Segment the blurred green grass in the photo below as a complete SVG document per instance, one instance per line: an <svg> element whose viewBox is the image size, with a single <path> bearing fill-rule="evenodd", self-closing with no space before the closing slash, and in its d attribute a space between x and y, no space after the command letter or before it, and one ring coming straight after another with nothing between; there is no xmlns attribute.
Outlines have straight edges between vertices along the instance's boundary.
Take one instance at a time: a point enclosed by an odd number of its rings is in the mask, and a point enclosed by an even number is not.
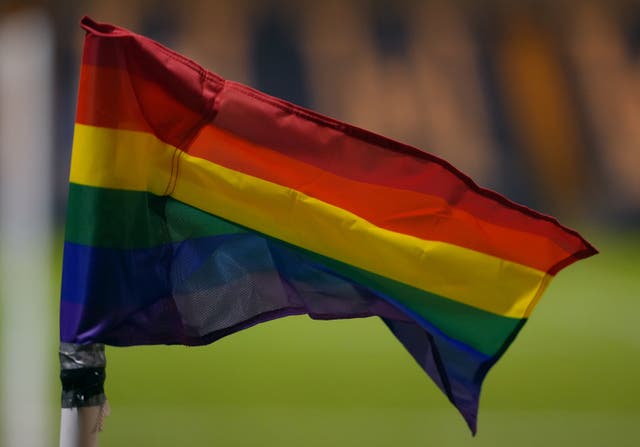
<svg viewBox="0 0 640 447"><path fill-rule="evenodd" d="M599 231L587 236L602 253L568 268L557 277L512 346L489 374L481 398L478 435L474 439L456 411L379 320L313 321L306 317L289 317L260 325L200 348L154 346L150 347L108 348L107 393L113 411L101 436L101 446L317 446L387 446L393 443L405 446L495 446L640 445L636 424L640 421L640 330L636 323L640 309L640 233L619 235Z"/></svg>

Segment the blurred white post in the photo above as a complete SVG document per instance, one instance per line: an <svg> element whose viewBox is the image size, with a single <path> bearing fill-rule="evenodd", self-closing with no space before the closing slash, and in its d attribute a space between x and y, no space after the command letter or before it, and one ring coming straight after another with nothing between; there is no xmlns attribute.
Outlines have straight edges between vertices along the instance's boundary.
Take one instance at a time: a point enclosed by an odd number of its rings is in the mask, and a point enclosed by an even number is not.
<svg viewBox="0 0 640 447"><path fill-rule="evenodd" d="M37 447L53 445L50 415L53 353L48 351L54 344L51 312L56 311L51 270L51 171L52 143L53 33L49 18L43 10L31 9L8 14L0 18L0 317L0 380L0 389L2 437L0 443L3 447Z"/></svg>

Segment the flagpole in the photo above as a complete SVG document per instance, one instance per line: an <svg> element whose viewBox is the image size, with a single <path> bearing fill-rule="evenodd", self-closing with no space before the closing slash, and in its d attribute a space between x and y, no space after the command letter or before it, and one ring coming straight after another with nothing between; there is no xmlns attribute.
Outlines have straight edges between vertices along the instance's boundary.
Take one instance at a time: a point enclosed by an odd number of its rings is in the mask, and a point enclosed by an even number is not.
<svg viewBox="0 0 640 447"><path fill-rule="evenodd" d="M109 406L104 393L104 387L106 360L103 344L95 344L81 345L70 343L60 343L60 357L62 389L62 407L60 425L59 447L98 447L98 433L102 430L104 419L109 413Z"/></svg>

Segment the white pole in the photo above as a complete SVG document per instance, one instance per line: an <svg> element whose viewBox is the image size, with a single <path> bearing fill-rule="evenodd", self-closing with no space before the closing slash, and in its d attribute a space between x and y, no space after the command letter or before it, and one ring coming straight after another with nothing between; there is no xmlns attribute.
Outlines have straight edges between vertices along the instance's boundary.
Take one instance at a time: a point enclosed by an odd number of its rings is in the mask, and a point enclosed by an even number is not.
<svg viewBox="0 0 640 447"><path fill-rule="evenodd" d="M103 422L109 411L108 403L107 402L102 406L94 406L75 408L62 408L60 431L60 447L98 447L98 434L102 429Z"/></svg>
<svg viewBox="0 0 640 447"><path fill-rule="evenodd" d="M0 304L0 351L2 355L0 362L0 419L2 426L0 444L6 447L37 447L51 445L50 402L52 378L52 338L56 337L51 324L55 293L51 273L51 181L52 123L53 33L49 18L42 10L33 9L20 11L0 17Z"/></svg>

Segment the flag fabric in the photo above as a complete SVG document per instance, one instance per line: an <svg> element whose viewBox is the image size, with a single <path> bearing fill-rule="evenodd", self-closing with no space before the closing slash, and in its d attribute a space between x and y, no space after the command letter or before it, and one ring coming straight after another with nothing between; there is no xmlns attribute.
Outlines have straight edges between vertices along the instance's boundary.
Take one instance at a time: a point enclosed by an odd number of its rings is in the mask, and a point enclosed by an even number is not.
<svg viewBox="0 0 640 447"><path fill-rule="evenodd" d="M121 28L83 18L85 37L71 165L61 298L61 342L78 344L103 343L111 345L168 344L202 345L258 323L288 315L307 314L315 320L379 316L464 417L475 433L480 386L487 372L514 339L555 274L573 262L597 252L580 235L545 216L480 187L448 163L422 151L291 104L220 77L151 40Z"/></svg>

